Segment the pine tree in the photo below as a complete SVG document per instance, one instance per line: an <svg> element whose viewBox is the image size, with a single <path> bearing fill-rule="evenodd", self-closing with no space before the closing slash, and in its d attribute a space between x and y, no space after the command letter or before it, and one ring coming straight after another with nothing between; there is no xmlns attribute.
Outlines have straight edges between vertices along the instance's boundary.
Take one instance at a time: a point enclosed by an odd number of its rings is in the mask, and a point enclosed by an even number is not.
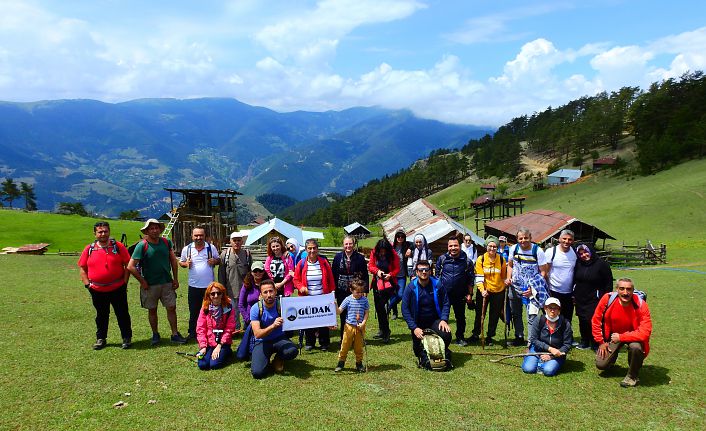
<svg viewBox="0 0 706 431"><path fill-rule="evenodd" d="M9 202L10 209L12 207L12 202L16 199L22 196L20 191L13 179L8 177L2 184L1 192L3 197L3 200Z"/></svg>
<svg viewBox="0 0 706 431"><path fill-rule="evenodd" d="M20 182L20 188L21 194L25 201L25 209L28 211L34 211L37 209L36 196L34 192L34 186L25 182Z"/></svg>

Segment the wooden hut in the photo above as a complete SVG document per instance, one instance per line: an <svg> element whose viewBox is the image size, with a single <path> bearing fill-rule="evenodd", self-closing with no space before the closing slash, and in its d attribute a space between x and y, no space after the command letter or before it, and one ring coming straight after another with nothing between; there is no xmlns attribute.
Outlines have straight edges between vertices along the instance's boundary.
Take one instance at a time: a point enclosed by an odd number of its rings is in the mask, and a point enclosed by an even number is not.
<svg viewBox="0 0 706 431"><path fill-rule="evenodd" d="M170 236L178 250L191 242L192 230L198 226L203 226L207 231L207 239L219 248L224 244L227 244L230 233L237 230L236 209L236 198L242 193L228 189L223 190L209 189L186 189L164 188L170 193L171 217L162 236ZM180 199L175 207L174 193Z"/></svg>
<svg viewBox="0 0 706 431"><path fill-rule="evenodd" d="M346 234L351 235L358 239L365 238L369 237L371 235L371 231L361 224L356 222L344 227L343 229Z"/></svg>

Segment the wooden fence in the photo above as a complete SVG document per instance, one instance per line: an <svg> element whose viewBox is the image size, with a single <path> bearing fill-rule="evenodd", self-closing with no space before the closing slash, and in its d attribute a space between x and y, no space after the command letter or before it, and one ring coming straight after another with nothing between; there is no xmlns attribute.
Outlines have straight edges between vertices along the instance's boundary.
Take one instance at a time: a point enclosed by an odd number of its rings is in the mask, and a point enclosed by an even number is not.
<svg viewBox="0 0 706 431"><path fill-rule="evenodd" d="M627 245L623 243L621 246L609 247L604 251L598 253L613 266L637 266L663 264L667 264L667 248L665 244L660 244L657 248L648 240L645 245L640 245L639 241L636 245Z"/></svg>

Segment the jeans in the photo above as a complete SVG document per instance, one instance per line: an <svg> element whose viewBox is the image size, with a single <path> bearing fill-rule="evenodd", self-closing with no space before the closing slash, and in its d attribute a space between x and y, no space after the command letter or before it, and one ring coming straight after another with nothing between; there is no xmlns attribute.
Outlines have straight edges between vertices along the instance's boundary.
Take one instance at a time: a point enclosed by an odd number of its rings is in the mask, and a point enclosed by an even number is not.
<svg viewBox="0 0 706 431"><path fill-rule="evenodd" d="M232 348L230 344L223 344L221 348L220 354L218 358L214 360L211 358L213 350L216 348L208 346L203 358L198 359L198 365L199 369L204 370L215 369L220 368L225 365L226 361L228 360L232 353Z"/></svg>
<svg viewBox="0 0 706 431"><path fill-rule="evenodd" d="M522 371L529 374L533 374L539 371L547 377L551 377L556 375L565 361L565 356L558 357L545 362L540 360L539 356L525 356L522 365ZM533 344L529 349L530 354L536 352Z"/></svg>
<svg viewBox="0 0 706 431"><path fill-rule="evenodd" d="M524 338L524 324L522 315L523 311L526 307L522 302L521 296L516 292L512 286L509 286L508 289L510 289L508 299L510 306L515 334L515 338Z"/></svg>
<svg viewBox="0 0 706 431"><path fill-rule="evenodd" d="M397 277L397 288L395 294L391 298L389 302L389 309L396 309L397 304L401 302L402 300L404 289L406 286L406 277ZM395 311L395 315L398 313Z"/></svg>
<svg viewBox="0 0 706 431"><path fill-rule="evenodd" d="M266 377L271 355L274 353L276 356L284 360L293 360L298 354L298 350L295 344L287 338L282 338L274 342L265 340L256 343L251 354L251 373L255 379L261 379Z"/></svg>
<svg viewBox="0 0 706 431"><path fill-rule="evenodd" d="M110 310L110 306L112 305L120 330L122 338L132 338L131 320L128 309L127 294L127 285L125 284L117 289L109 292L98 292L92 289L88 289L91 295L93 305L96 311L96 316L95 320L96 326L96 339L106 339L108 330Z"/></svg>
<svg viewBox="0 0 706 431"><path fill-rule="evenodd" d="M206 290L206 288L197 288L190 286L188 288L188 303L190 316L189 317L188 334L195 338L196 334L196 327L199 313L203 305L203 301Z"/></svg>

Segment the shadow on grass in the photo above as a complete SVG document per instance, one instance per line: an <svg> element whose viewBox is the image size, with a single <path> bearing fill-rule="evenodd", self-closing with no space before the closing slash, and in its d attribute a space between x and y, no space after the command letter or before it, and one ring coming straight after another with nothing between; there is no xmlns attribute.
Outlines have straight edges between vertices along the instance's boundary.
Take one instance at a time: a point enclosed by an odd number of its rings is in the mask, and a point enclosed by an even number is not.
<svg viewBox="0 0 706 431"><path fill-rule="evenodd" d="M669 369L661 366L653 365L644 365L641 369L639 375L640 382L639 383L640 386L649 387L660 386L669 384L672 380L669 376ZM599 374L600 377L605 378L622 378L627 374L628 368L626 367L613 365L613 366Z"/></svg>
<svg viewBox="0 0 706 431"><path fill-rule="evenodd" d="M567 359L564 364L561 368L560 373L564 374L567 373L577 372L581 372L585 371L586 365L582 362L577 360Z"/></svg>

